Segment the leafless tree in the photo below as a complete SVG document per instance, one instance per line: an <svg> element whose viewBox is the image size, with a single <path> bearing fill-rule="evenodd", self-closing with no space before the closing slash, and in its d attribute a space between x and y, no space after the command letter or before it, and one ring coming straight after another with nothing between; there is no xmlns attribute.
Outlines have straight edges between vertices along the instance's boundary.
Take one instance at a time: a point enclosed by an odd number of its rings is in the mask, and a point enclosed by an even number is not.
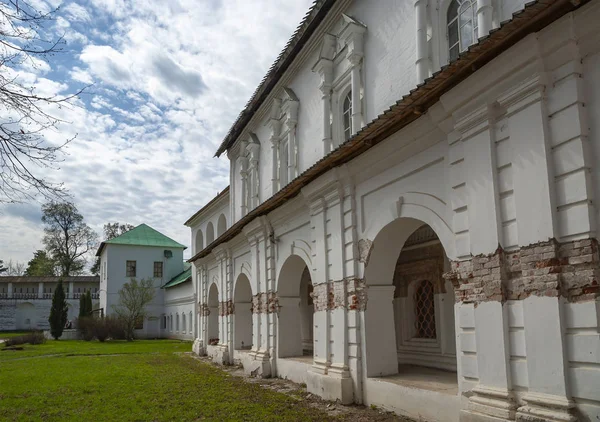
<svg viewBox="0 0 600 422"><path fill-rule="evenodd" d="M138 282L134 277L129 282L124 284L121 290L119 290L119 305L113 305L113 309L117 316L125 322L127 333L127 340L131 341L134 337L134 332L136 325L143 321L147 314L146 307L154 298L155 290L152 279L143 279Z"/></svg>
<svg viewBox="0 0 600 422"><path fill-rule="evenodd" d="M5 276L20 276L24 275L25 271L25 264L11 259L7 262L5 268L2 264L2 261L0 261L0 275Z"/></svg>
<svg viewBox="0 0 600 422"><path fill-rule="evenodd" d="M45 27L54 17L58 9L43 12L36 9L33 3L26 0L0 0L0 203L13 202L22 202L40 195L48 200L64 198L66 193L63 183L53 183L40 174L44 168L54 168L62 160L63 148L72 138L57 144L50 143L44 135L49 130L56 129L64 120L56 116L57 109L73 106L76 98L85 88L69 95L42 95L37 92L35 86L27 86L20 78L20 71L25 65L36 67L47 60L49 56L62 51L64 43L63 37L49 37Z"/></svg>

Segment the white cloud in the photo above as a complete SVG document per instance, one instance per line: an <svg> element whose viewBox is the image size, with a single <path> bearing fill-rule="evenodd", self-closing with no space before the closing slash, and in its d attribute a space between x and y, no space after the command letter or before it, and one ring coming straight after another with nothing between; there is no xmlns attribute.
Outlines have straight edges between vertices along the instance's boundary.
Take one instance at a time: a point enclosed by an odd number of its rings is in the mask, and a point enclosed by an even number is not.
<svg viewBox="0 0 600 422"><path fill-rule="evenodd" d="M91 0L85 7L71 2L64 7L64 21L57 24L68 32L76 28L87 41L85 46L74 47L72 64L64 67L63 79L46 80L29 71L24 77L31 83L41 82L44 90L68 91L70 86L94 83L78 106L54 110L57 116L71 123L59 125L59 130L48 133L48 139L55 143L77 135L76 139L66 148L67 155L57 171L46 173L51 180L64 181L85 219L99 232L106 221L117 221L135 224L146 223L185 244L189 244L190 235L183 222L229 183L228 160L212 158L217 146L310 5L311 0L284 2L273 0L203 0L156 1L112 0ZM9 247L0 237L0 260L30 256L42 235L39 224L0 215L0 225L28 225L19 245Z"/></svg>

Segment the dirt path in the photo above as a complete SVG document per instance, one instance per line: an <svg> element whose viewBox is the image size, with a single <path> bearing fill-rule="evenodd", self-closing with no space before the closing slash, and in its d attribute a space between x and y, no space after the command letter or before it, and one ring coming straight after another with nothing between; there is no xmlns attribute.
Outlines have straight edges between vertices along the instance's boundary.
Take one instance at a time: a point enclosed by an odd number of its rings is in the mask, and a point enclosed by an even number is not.
<svg viewBox="0 0 600 422"><path fill-rule="evenodd" d="M381 409L355 405L343 405L337 402L326 401L315 395L307 392L306 387L288 380L277 378L270 378L266 379L251 377L245 374L242 368L238 366L222 366L214 364L209 358L196 356L191 353L187 354L193 358L203 362L215 365L225 372L235 376L243 378L247 382L257 384L261 386L287 395L299 401L303 401L310 406L320 410L328 414L333 417L338 417L343 420L362 422L378 422L389 421L414 422L413 419L406 418Z"/></svg>

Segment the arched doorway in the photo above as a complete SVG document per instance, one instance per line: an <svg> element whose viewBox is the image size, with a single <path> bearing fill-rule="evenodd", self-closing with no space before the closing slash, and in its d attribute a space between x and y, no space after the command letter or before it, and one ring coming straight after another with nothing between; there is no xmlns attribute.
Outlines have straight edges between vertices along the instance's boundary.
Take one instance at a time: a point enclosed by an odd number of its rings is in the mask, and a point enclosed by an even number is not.
<svg viewBox="0 0 600 422"><path fill-rule="evenodd" d="M240 274L235 285L234 296L234 348L237 350L251 350L253 343L253 334L252 307L252 292L250 282L248 278L245 274Z"/></svg>
<svg viewBox="0 0 600 422"><path fill-rule="evenodd" d="M313 315L314 311L311 294L312 290L312 282L309 269L303 259L296 255L292 255L285 262L281 269L278 280L277 291L279 304L278 323L278 357L282 358L287 357L313 356Z"/></svg>
<svg viewBox="0 0 600 422"><path fill-rule="evenodd" d="M213 283L209 290L208 302L209 312L207 326L208 344L215 343L219 341L219 305L218 290L217 285Z"/></svg>
<svg viewBox="0 0 600 422"><path fill-rule="evenodd" d="M365 272L365 279L368 289L368 297L365 315L366 376L374 377L409 374L417 376L426 381L427 376L438 377L450 386L447 391L457 391L452 385L456 385L456 348L454 306L454 292L451 283L444 280L442 274L450 269L444 246L432 228L420 220L408 218L400 218L385 226L376 236Z"/></svg>

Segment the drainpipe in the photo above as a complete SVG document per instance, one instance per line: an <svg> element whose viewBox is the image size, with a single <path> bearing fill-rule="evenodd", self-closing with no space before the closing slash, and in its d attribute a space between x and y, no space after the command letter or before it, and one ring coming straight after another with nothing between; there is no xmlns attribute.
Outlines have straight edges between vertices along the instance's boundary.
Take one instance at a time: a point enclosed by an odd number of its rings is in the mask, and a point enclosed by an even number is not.
<svg viewBox="0 0 600 422"><path fill-rule="evenodd" d="M416 29L417 29L416 36L416 45L417 49L416 56L416 64L417 84L422 83L425 79L429 77L429 58L427 40L427 0L416 0L415 3Z"/></svg>
<svg viewBox="0 0 600 422"><path fill-rule="evenodd" d="M492 0L477 0L477 11L478 31L478 35L480 38L489 34L492 29L492 17L493 11Z"/></svg>

